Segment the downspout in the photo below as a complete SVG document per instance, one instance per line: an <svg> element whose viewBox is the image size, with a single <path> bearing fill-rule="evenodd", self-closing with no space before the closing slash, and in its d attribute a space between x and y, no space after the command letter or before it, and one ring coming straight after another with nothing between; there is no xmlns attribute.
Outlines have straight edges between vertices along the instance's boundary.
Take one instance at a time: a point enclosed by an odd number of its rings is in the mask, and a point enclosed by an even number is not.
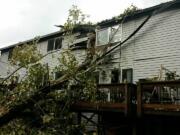
<svg viewBox="0 0 180 135"><path fill-rule="evenodd" d="M120 75L119 78L120 76L119 80L120 84L122 82L122 78L121 67L121 54L122 56L121 50L121 46L120 46L119 59L119 68L120 72L119 70ZM121 23L121 40L122 42L123 34L123 20Z"/></svg>

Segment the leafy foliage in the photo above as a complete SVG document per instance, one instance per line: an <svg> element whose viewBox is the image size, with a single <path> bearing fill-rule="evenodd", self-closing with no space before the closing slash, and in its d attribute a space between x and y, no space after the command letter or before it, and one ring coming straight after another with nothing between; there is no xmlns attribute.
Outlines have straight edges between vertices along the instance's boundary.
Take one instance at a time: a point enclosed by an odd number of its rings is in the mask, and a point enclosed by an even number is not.
<svg viewBox="0 0 180 135"><path fill-rule="evenodd" d="M130 15L134 14L138 9L139 8L134 5L131 5L131 6L125 9L124 12L117 17L118 19L122 19L127 16Z"/></svg>
<svg viewBox="0 0 180 135"><path fill-rule="evenodd" d="M37 49L37 41L33 41L35 42L30 45L26 44L21 46L16 46L13 50L12 54L13 54L10 62L11 62L12 65L16 65L21 67L25 67L29 64L35 63L36 62L41 58L41 54L40 53Z"/></svg>
<svg viewBox="0 0 180 135"><path fill-rule="evenodd" d="M90 24L91 23L86 21L87 17L89 17L89 16L85 14L75 5L74 4L70 10L69 8L69 15L67 20L65 24L64 25L64 30L67 31L72 31L74 27L76 27L77 25L88 24L86 23Z"/></svg>
<svg viewBox="0 0 180 135"><path fill-rule="evenodd" d="M39 100L35 99L31 99L34 103L34 105L29 107L23 111L21 115L0 129L1 134L26 134L24 133L41 135L42 134L65 134L71 135L78 134L82 134L84 128L83 123L80 126L75 120L76 114L70 111L70 106L77 100L95 100L95 92L96 88L95 81L92 74L82 71L84 70L79 71L77 70L79 65L75 57L69 50L64 50L66 51L62 52L58 59L59 61L59 66L57 66L55 70L69 76L68 81L60 88L56 90L51 92ZM26 47L21 47L21 49L18 47L14 49L12 57L13 61L12 65L13 64L26 67L26 75L21 79L19 81L16 87L12 90L7 90L3 96L2 94L0 105L1 103L1 115L5 114L12 108L17 105L22 103L28 98L36 92L40 89L48 84L50 80L48 80L50 75L48 66L43 64L35 59L31 55L41 56L36 49L32 48L33 45L24 46ZM74 85L80 86L80 89L72 90ZM26 56L27 54L26 50L32 50L27 58ZM22 60L21 56L26 58L26 60ZM21 57L18 57L19 50Z"/></svg>
<svg viewBox="0 0 180 135"><path fill-rule="evenodd" d="M132 5L130 6L124 10L125 11L117 16L115 16L109 20L113 19L116 20L120 20L124 19L128 16L132 15L137 11L138 11L139 8L136 6L134 5ZM104 20L99 23L102 23L108 21L108 19L106 20Z"/></svg>

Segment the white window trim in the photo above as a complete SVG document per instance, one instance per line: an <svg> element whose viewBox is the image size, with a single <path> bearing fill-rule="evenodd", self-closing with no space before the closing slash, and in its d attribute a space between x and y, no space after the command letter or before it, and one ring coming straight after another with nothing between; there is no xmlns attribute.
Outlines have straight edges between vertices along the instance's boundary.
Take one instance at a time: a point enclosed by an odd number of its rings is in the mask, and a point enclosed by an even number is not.
<svg viewBox="0 0 180 135"><path fill-rule="evenodd" d="M112 40L111 43L116 43L116 42L119 42L122 41L122 24L114 25L114 26L110 27L111 29L112 30L112 28L117 26L117 29L116 30L118 29L119 32L118 33L121 33L117 35L120 35L120 40L119 41L114 41ZM114 36L117 36L116 34ZM112 32L112 31L111 32ZM112 34L112 33L111 33ZM112 38L112 37L111 38Z"/></svg>
<svg viewBox="0 0 180 135"><path fill-rule="evenodd" d="M130 69L134 70L133 69L133 67L122 67L121 70L120 79L120 83L123 83L122 76L123 78L123 70Z"/></svg>
<svg viewBox="0 0 180 135"><path fill-rule="evenodd" d="M122 40L122 24L117 24L119 25L116 25L109 27L101 29L96 29L96 45L97 47L100 46L108 44L110 42L110 38L111 40L111 43L121 42ZM108 43L104 44L98 44L98 32L101 31L105 30L108 29ZM112 28L114 27L118 26L116 27L120 29L118 31L120 32L117 32L121 34L117 34L120 35L120 40L118 41L113 41L111 38L113 38L111 36L112 32ZM113 36L117 36L116 34Z"/></svg>
<svg viewBox="0 0 180 135"><path fill-rule="evenodd" d="M52 38L54 41L53 45L53 49L46 52L51 52L55 50L60 50L61 49L63 45L63 41L61 41L61 48L55 49L56 40L62 37L55 37L57 38ZM47 46L48 48L48 44L47 42ZM51 40L50 38L49 40Z"/></svg>

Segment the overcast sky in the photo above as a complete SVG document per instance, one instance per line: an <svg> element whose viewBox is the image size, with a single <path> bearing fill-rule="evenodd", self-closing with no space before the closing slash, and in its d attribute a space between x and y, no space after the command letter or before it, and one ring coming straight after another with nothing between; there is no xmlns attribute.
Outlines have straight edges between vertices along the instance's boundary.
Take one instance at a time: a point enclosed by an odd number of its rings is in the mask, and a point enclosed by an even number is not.
<svg viewBox="0 0 180 135"><path fill-rule="evenodd" d="M143 9L160 3L170 1L168 0L0 0L0 48L22 41L33 38L33 37L42 35L50 33L59 30L53 25L59 24L63 24L66 20L68 15L68 11L72 6L73 4L78 6L84 13L90 15L89 21L96 22L116 16L123 12L125 8L126 8L132 4L137 6L139 8Z"/></svg>

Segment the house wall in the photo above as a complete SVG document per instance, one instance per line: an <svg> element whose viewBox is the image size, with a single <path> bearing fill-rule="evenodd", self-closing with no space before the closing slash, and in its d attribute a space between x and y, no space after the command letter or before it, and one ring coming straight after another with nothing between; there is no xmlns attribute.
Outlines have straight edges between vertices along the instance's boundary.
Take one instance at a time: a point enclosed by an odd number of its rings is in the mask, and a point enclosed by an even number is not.
<svg viewBox="0 0 180 135"><path fill-rule="evenodd" d="M134 45L134 70L135 68L134 80L138 80L140 78L153 77L153 75L157 75L159 71L160 67L161 64L168 69L173 71L177 71L180 75L180 53L179 55L180 47L180 37L179 39L180 33L180 9L175 10L167 11L166 12L159 14L155 16L147 23L143 29L139 31L134 40L135 44ZM141 23L142 19L140 19L135 22L136 24L137 25Z"/></svg>
<svg viewBox="0 0 180 135"><path fill-rule="evenodd" d="M160 68L161 64L168 69L172 71L177 71L178 74L180 74L180 38L180 9L175 9L173 10L167 11L156 15L151 18L143 27L139 32L120 48L116 49L113 54L114 54L114 58L112 60L113 64L110 64L109 69L118 68L121 70L125 68L133 68L133 83L143 78L150 78L158 75ZM128 37L144 20L146 17L135 19L131 21L126 22L122 24L122 41Z"/></svg>
<svg viewBox="0 0 180 135"><path fill-rule="evenodd" d="M56 59L60 57L60 54L63 50L68 48L69 41L65 36L65 38L62 42L62 48L58 51L53 53L47 52L48 42L48 40L41 42L37 44L37 48L43 56L44 55L48 53L50 53L40 61L43 63L47 63L49 67L51 72L52 72L54 68L58 65L59 65L58 59ZM16 67L13 67L10 65L8 59L9 53L8 51L4 53L0 56L0 78L5 78L5 77L16 69ZM82 50L75 50L72 52L75 56L80 65L85 59L86 53L85 49L80 49ZM25 70L23 69L18 72L21 76L24 76L25 74ZM81 42L81 40L87 40L87 38L81 38L83 39L78 39L74 41L74 43Z"/></svg>
<svg viewBox="0 0 180 135"><path fill-rule="evenodd" d="M120 70L124 69L133 68L133 83L143 78L150 78L158 75L160 68L161 64L168 69L173 71L177 71L178 74L180 74L180 54L179 56L180 48L180 9L175 9L173 10L166 11L153 16L149 21L145 24L139 32L121 47L117 48L113 53L113 58L111 58L110 63L100 66L108 71L106 72L109 74L111 70L115 68ZM144 20L147 17L140 17L142 18L137 18L122 24L122 41L128 37ZM41 60L48 64L52 70L58 63L57 58L59 55L60 51L57 53L50 54ZM3 77L7 75L8 70L13 71L9 64L5 64L0 61L0 69L1 69L0 73ZM85 50L74 50L73 52L78 60L79 62L83 62L85 58L86 54ZM47 46L48 42L45 41L38 44L38 48L42 54L47 54ZM8 52L3 54L0 58L1 61L7 62L8 58ZM67 48L68 44L68 39L63 40L63 49ZM107 82L100 80L101 83L110 83L112 79L107 79ZM119 74L120 78L122 78L122 74Z"/></svg>

